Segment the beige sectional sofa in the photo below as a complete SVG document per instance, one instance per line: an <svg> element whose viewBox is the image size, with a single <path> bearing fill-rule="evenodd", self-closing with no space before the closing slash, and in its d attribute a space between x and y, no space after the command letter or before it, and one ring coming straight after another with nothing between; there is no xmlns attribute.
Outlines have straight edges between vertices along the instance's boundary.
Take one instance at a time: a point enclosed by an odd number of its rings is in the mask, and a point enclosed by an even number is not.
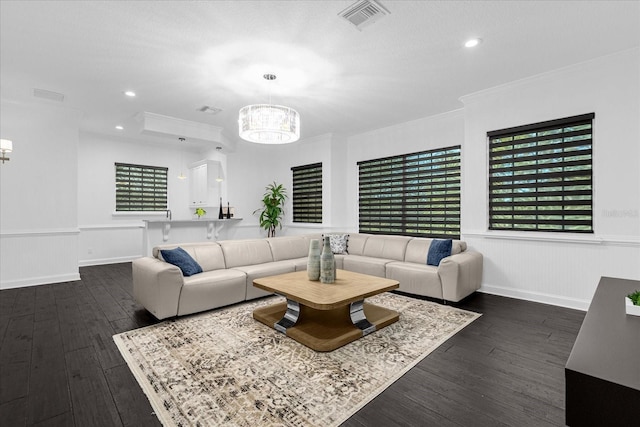
<svg viewBox="0 0 640 427"><path fill-rule="evenodd" d="M309 243L311 239L322 239L320 234L260 239L190 243L158 246L153 249L153 256L138 259L133 262L133 286L135 299L158 319L190 314L264 296L266 292L253 287L253 279L306 269ZM467 250L466 242L454 240L452 246L452 255L443 259L438 266L426 265L427 256L432 239L400 236L349 233L347 254L336 254L336 268L399 280L399 291L455 302L471 294L481 286L483 258L480 253ZM194 258L202 268L203 272L185 278L179 268L164 261L160 253L161 249L172 249L179 246Z"/></svg>

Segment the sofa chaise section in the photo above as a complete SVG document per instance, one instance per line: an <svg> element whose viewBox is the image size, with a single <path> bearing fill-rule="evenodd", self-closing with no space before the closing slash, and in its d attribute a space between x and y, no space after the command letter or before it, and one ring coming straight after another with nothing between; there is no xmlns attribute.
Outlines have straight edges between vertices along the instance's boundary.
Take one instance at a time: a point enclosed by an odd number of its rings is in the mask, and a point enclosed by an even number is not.
<svg viewBox="0 0 640 427"><path fill-rule="evenodd" d="M479 289L481 284L483 257L479 252L467 251L467 246L465 242L453 239L451 255L442 259L438 266L426 265L427 258L433 238L413 238L407 244L403 261L394 261L386 264L386 277L391 279L398 280L400 284L399 291L440 299L453 302L457 302Z"/></svg>
<svg viewBox="0 0 640 427"><path fill-rule="evenodd" d="M135 299L159 319L190 314L239 302L245 299L246 290L246 274L241 271L226 268L222 251L219 244L212 242L190 243L178 245L164 245L153 248L153 257L146 257L134 260L132 266ZM182 247L202 268L204 272L184 278L180 268L164 261L160 251L164 249L173 249L178 246Z"/></svg>

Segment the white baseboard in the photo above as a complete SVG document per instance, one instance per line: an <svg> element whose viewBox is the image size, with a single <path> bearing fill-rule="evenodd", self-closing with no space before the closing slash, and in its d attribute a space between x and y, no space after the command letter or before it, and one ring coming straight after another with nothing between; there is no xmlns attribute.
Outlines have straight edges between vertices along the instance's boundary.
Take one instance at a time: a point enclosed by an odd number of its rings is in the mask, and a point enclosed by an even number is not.
<svg viewBox="0 0 640 427"><path fill-rule="evenodd" d="M0 289L7 289L20 288L47 284L51 284L65 282L78 281L81 279L79 273L74 273L72 274L68 274L52 276L35 277L24 279L2 282L0 284Z"/></svg>
<svg viewBox="0 0 640 427"><path fill-rule="evenodd" d="M564 307L583 311L587 311L590 305L590 301L555 295L541 293L497 286L487 284L483 284L479 290L479 292L501 296L509 297L529 301Z"/></svg>
<svg viewBox="0 0 640 427"><path fill-rule="evenodd" d="M129 262L142 257L142 255L133 255L135 256L116 257L110 258L96 259L78 260L79 267L113 264Z"/></svg>

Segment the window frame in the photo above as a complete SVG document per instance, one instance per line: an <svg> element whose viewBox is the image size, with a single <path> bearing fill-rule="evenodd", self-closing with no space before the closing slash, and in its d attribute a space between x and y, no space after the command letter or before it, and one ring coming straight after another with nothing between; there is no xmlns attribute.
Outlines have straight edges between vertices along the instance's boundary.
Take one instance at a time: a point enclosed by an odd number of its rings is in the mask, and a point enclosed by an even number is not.
<svg viewBox="0 0 640 427"><path fill-rule="evenodd" d="M418 237L460 239L461 195L461 144L434 149L357 162L358 168L358 191L359 233L404 235ZM409 186L415 187L415 191L407 192ZM388 191L380 192L386 186ZM391 214L394 209L399 214Z"/></svg>
<svg viewBox="0 0 640 427"><path fill-rule="evenodd" d="M118 162L114 162L115 194L115 205L114 214L126 214L163 212L168 209L168 168L164 167ZM128 179L123 179L125 171L124 168L138 169L141 174L140 180L132 180L130 173ZM134 195L144 200L133 201L132 199ZM145 178L149 179L149 176L154 182L147 181L147 185L144 184ZM131 190L132 188L142 187L140 191ZM135 186L136 181L140 181L141 185ZM129 203L128 209L122 205Z"/></svg>
<svg viewBox="0 0 640 427"><path fill-rule="evenodd" d="M579 115L487 132L487 222L489 232L514 232L594 234L594 189L593 154L595 113ZM502 156L493 154L500 152L494 149L494 143L505 147ZM499 201L498 194L506 195L501 199L509 199L508 194L513 195L511 203L507 200ZM508 163L521 163L510 168L498 166ZM562 209L553 209L560 203ZM509 179L509 177L521 177L521 179ZM516 203L516 194L521 195ZM534 168L538 171L529 174ZM515 213L518 206L520 214Z"/></svg>
<svg viewBox="0 0 640 427"><path fill-rule="evenodd" d="M321 161L316 163L291 167L292 175L292 223L323 224L323 165ZM300 186L303 182L309 187L304 189Z"/></svg>

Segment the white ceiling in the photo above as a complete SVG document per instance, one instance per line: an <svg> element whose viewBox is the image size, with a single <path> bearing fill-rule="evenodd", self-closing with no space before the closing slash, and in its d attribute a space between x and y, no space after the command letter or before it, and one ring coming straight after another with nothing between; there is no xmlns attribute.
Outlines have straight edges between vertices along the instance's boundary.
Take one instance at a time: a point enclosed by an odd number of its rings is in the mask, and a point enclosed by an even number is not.
<svg viewBox="0 0 640 427"><path fill-rule="evenodd" d="M337 15L355 1L0 1L1 91L3 98L22 99L33 96L34 87L64 94L64 105L83 111L81 130L130 138L151 138L139 135L132 117L143 111L223 127L226 137L237 140L237 112L243 105L270 101L294 108L300 112L302 140L327 133L357 133L461 108L460 96L640 45L640 1L380 1L392 13L360 31ZM462 45L470 37L481 37L484 43L472 50ZM212 116L195 110L205 105L220 108L224 111ZM269 83L261 78L264 73L276 73L277 81ZM124 90L135 90L137 98L125 98ZM126 126L124 131L115 130L116 123Z"/></svg>

